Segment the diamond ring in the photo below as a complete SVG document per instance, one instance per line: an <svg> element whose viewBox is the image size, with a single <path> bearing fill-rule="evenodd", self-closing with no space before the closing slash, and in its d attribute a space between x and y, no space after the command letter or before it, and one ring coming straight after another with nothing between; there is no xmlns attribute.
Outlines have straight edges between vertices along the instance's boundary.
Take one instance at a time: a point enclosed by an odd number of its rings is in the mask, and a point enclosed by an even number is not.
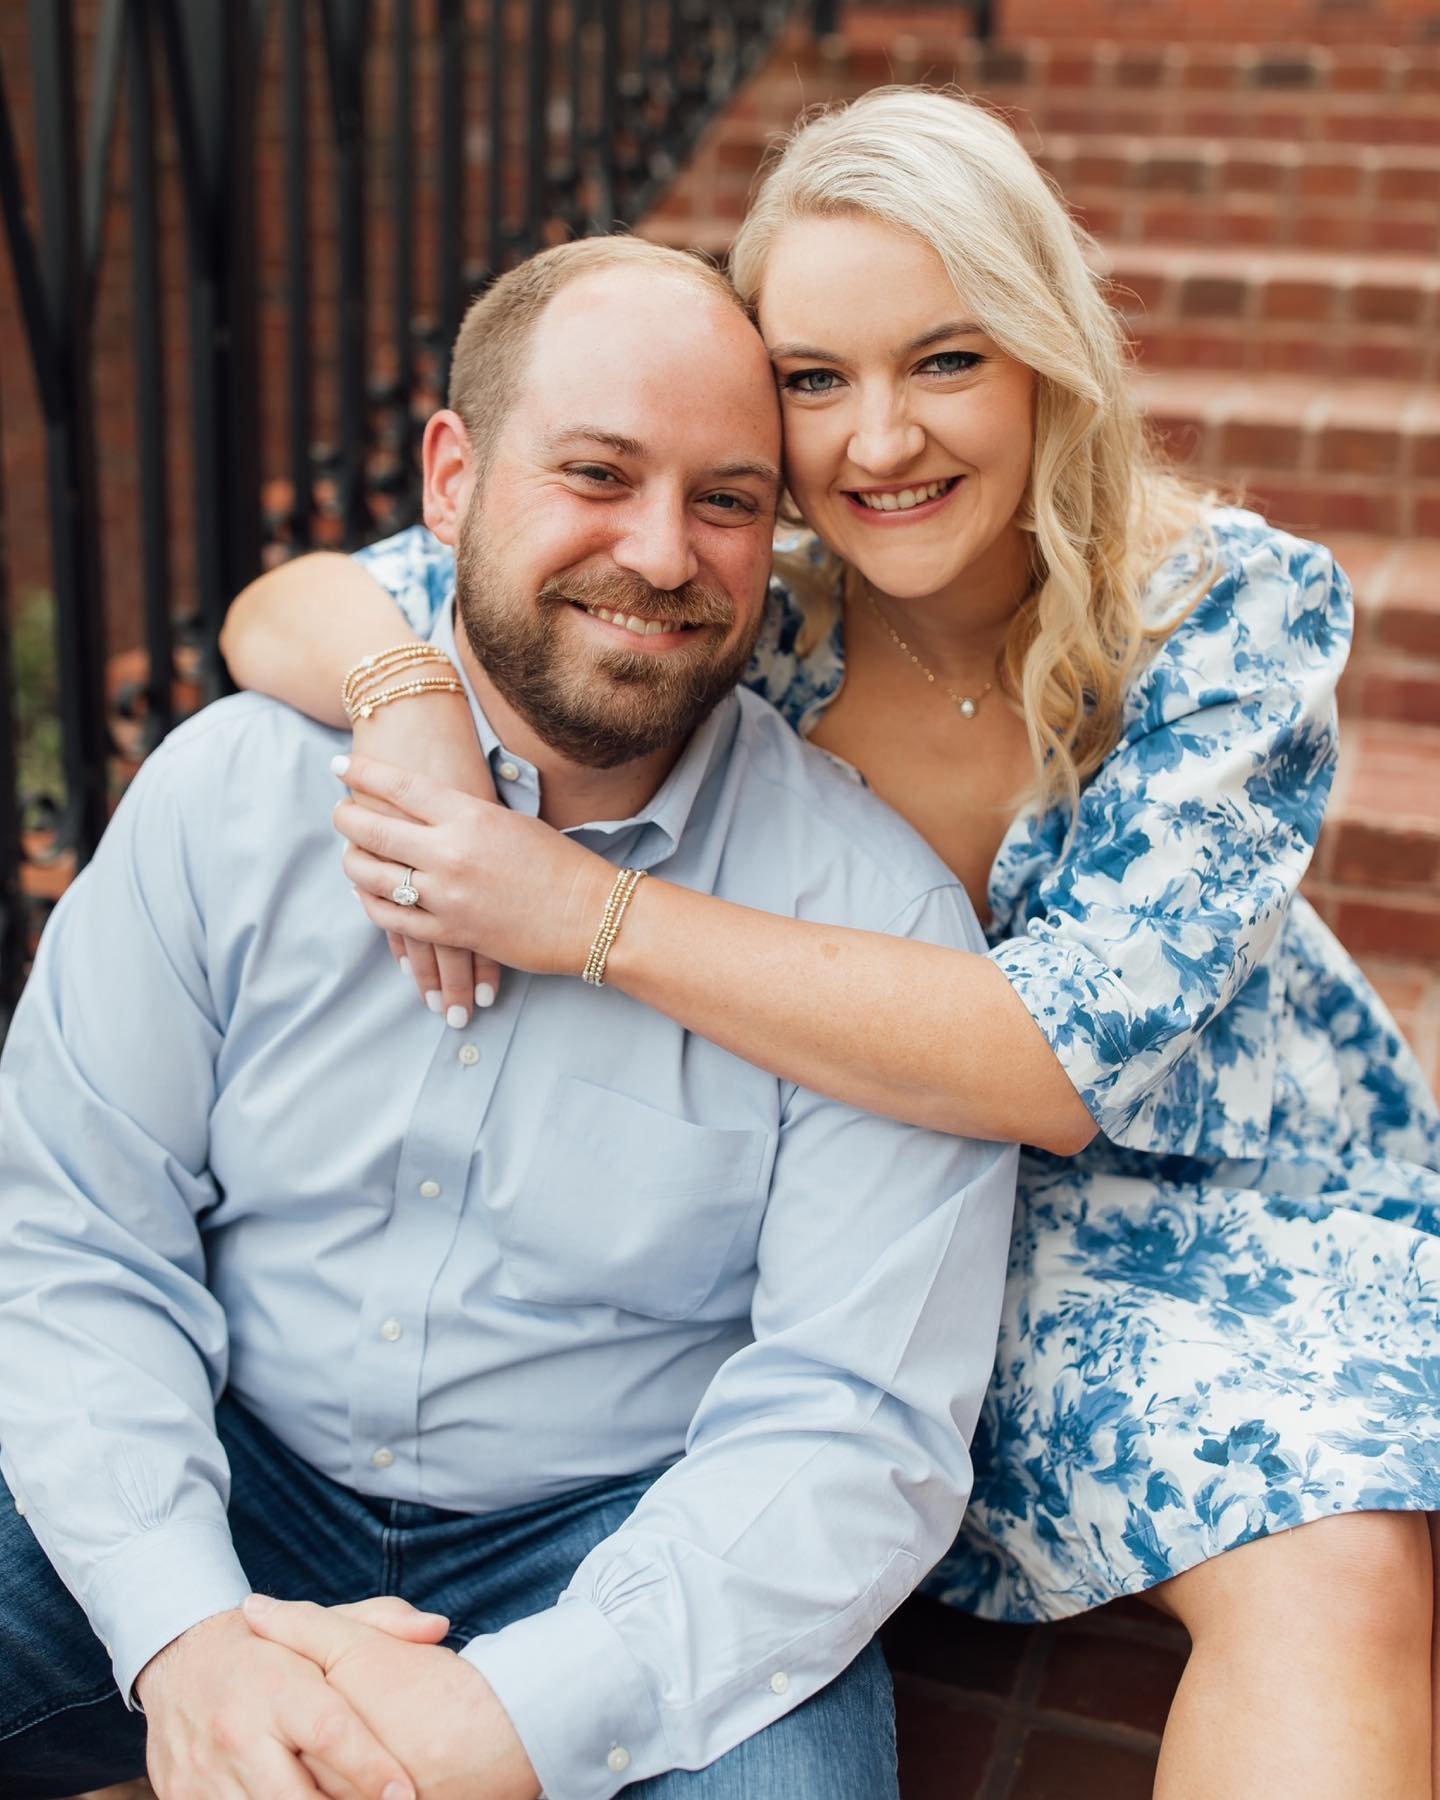
<svg viewBox="0 0 1440 1800"><path fill-rule="evenodd" d="M414 907L418 905L420 896L413 883L414 869L409 867L398 885L392 891L391 897L394 903L402 907Z"/></svg>

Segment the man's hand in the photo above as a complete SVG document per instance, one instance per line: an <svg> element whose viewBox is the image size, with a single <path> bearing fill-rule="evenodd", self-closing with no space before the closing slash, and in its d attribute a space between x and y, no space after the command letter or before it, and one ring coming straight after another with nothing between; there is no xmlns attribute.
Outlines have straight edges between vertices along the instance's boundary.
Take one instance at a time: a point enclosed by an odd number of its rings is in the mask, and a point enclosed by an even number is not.
<svg viewBox="0 0 1440 1800"><path fill-rule="evenodd" d="M328 1681L406 1762L425 1800L539 1800L539 1779L505 1711L480 1673L456 1654L442 1647L399 1640L391 1628L404 1623L372 1609L395 1608L395 1601L374 1601L357 1608L324 1608L308 1603L283 1603L253 1594L245 1603L244 1616L253 1631L273 1645L311 1659ZM384 1630L363 1622L365 1614L386 1619Z"/></svg>
<svg viewBox="0 0 1440 1800"><path fill-rule="evenodd" d="M147 1770L159 1800L292 1800L316 1794L358 1796L363 1800L415 1800L415 1786L406 1771L310 1659L254 1635L239 1612L229 1610L193 1626L148 1663L137 1678L136 1691L148 1721Z"/></svg>

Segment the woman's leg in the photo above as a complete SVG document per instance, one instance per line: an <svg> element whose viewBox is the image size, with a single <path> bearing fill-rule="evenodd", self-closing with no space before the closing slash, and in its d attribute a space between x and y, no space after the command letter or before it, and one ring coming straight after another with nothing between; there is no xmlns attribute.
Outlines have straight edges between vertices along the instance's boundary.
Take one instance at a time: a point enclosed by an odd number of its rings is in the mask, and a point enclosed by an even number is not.
<svg viewBox="0 0 1440 1800"><path fill-rule="evenodd" d="M1184 1622L1194 1645L1166 1727L1155 1790L1156 1800L1272 1800L1276 1794L1303 1794L1309 1800L1431 1800L1432 1641L1435 1613L1435 1573L1426 1514L1365 1512L1328 1518L1240 1546L1165 1583L1148 1597Z"/></svg>

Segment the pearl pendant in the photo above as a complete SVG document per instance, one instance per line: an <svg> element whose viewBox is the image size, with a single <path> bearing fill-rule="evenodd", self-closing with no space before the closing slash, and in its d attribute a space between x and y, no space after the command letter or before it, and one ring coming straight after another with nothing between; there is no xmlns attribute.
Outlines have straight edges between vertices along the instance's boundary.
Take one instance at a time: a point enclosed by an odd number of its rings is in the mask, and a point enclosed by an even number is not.
<svg viewBox="0 0 1440 1800"><path fill-rule="evenodd" d="M958 702L957 709L962 717L970 719L975 716L977 708L973 699L966 697Z"/></svg>

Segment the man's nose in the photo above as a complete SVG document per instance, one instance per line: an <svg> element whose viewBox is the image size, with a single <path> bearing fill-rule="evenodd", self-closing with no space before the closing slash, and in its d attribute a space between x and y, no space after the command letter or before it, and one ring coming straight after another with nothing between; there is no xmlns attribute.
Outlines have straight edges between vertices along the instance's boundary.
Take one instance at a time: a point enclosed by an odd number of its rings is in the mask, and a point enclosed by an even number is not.
<svg viewBox="0 0 1440 1800"><path fill-rule="evenodd" d="M690 511L683 495L656 494L638 500L628 509L625 532L610 552L617 565L643 578L656 589L670 592L696 577L700 565L692 543Z"/></svg>
<svg viewBox="0 0 1440 1800"><path fill-rule="evenodd" d="M909 416L898 396L887 394L864 400L847 448L848 459L859 469L882 479L895 474L917 459L924 446L925 438L923 427Z"/></svg>

